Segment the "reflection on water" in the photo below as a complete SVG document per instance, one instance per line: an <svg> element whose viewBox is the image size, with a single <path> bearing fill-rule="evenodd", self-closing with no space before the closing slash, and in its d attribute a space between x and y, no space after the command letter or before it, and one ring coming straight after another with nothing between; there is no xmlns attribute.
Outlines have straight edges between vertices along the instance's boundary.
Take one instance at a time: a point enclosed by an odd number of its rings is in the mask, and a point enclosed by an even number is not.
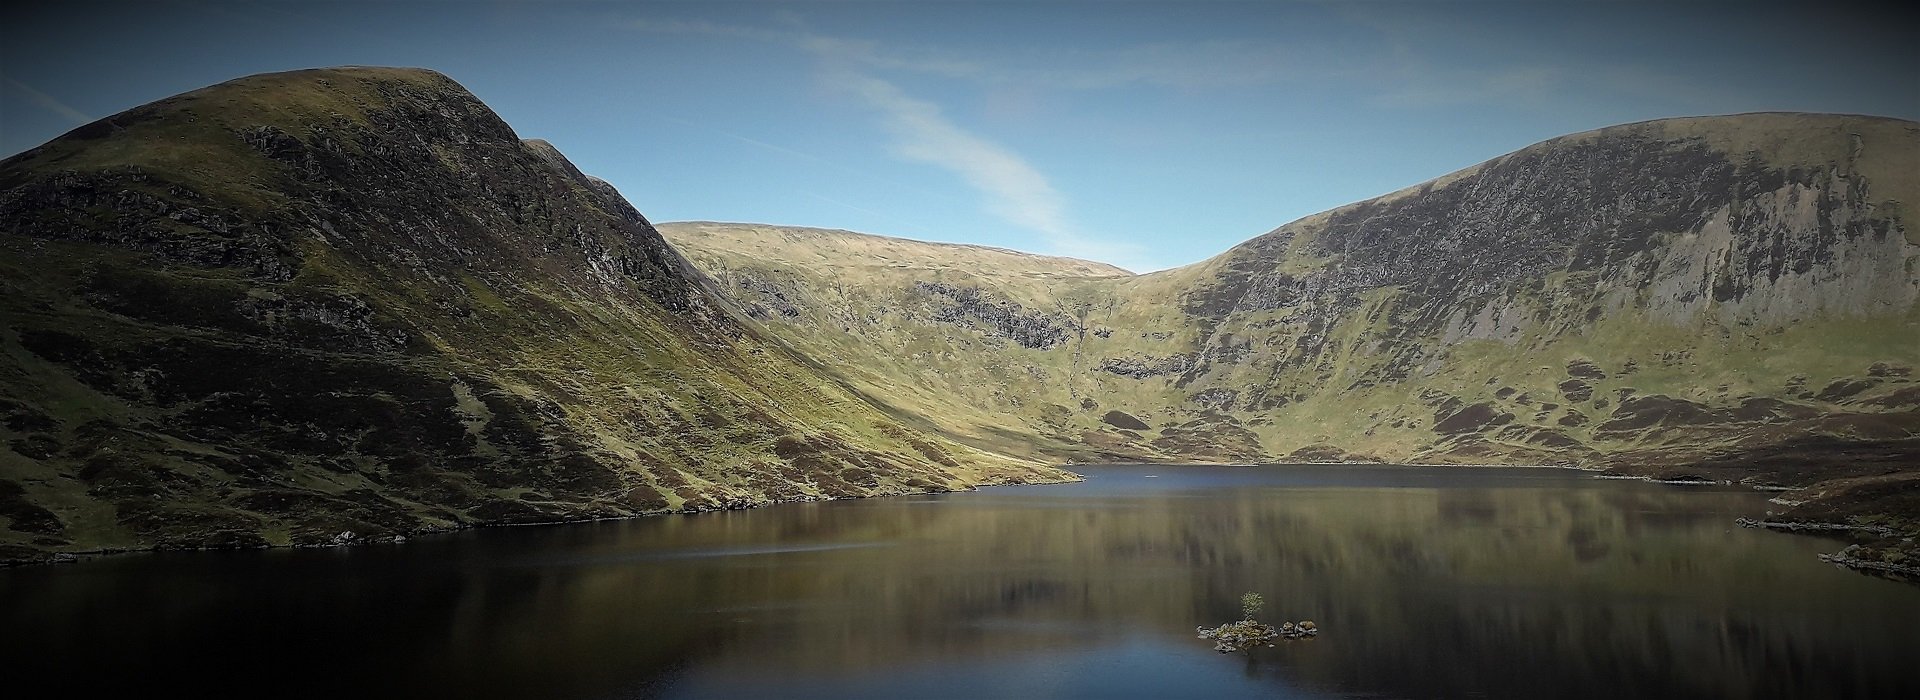
<svg viewBox="0 0 1920 700"><path fill-rule="evenodd" d="M135 555L64 567L0 571L0 660L69 690L188 688L214 694L415 695L458 697L1116 697L1128 696L1643 697L1920 697L1908 639L1920 613L1920 590L1848 573L1813 560L1829 542L1737 529L1731 519L1765 509L1762 496L1741 490L1594 480L1570 471L1320 467L1246 468L1090 467L1087 483L821 504L598 524L469 532L390 546L327 550ZM1216 655L1191 630L1234 618L1240 592L1265 593L1272 618L1316 619L1323 635L1245 657Z"/></svg>

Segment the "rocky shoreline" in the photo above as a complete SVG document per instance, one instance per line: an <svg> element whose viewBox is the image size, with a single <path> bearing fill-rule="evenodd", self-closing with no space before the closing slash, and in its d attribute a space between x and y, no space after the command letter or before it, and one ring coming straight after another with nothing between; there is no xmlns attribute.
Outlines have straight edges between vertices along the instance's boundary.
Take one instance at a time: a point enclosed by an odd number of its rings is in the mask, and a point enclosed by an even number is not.
<svg viewBox="0 0 1920 700"><path fill-rule="evenodd" d="M626 520L667 515L689 515L798 503L923 494L964 492L1000 486L1040 485L1081 481L1082 475L1066 472L1078 478L1058 481L1036 480L989 484L954 490L914 490L865 496L803 496L789 499L741 500L640 514L461 524L450 527L423 527L397 533L363 536L347 530L320 541L254 546L239 545L116 547L74 551L47 551L24 548L0 549L0 569L27 566L73 563L115 555L150 552L239 550L244 549L315 549L403 543L417 537L485 528L559 525ZM1920 566L1907 562L1920 562L1920 547L1915 547L1916 534L1885 525L1862 524L1819 519L1779 519L1771 512L1762 518L1736 518L1734 523L1744 528L1761 529L1790 534L1868 538L1834 553L1818 555L1819 560L1863 573L1920 585ZM1793 491L1805 489L1772 484L1699 477L1676 478L1623 474L1607 468L1559 464L1517 465L1505 464L1400 464L1392 466L1471 468L1553 468L1595 473L1594 478L1678 485L1745 485L1758 491ZM1284 464L1339 466L1382 466L1385 462L1314 462L1212 463L1181 462L1186 465L1248 467ZM1064 464L1062 469L1090 465Z"/></svg>
<svg viewBox="0 0 1920 700"><path fill-rule="evenodd" d="M964 492L1000 486L1041 485L1079 481L1085 477L1069 471L1076 479L1056 481L1036 480L989 484L954 490L915 490L865 496L805 496L787 499L736 500L717 505L705 504L688 508L613 517L599 516L528 521L461 524L451 527L426 527L393 534L362 536L347 530L323 541L255 546L173 546L106 548L78 551L0 550L0 569L36 565L74 563L113 555L169 551L213 551L251 549L315 549L403 543L417 537L493 527L543 526L626 520L664 515L690 515L798 503L923 494ZM1920 547L1915 546L1915 535L1890 526L1811 519L1779 519L1771 513L1761 518L1736 518L1737 526L1793 534L1869 538L1834 553L1817 555L1822 561L1870 575L1876 575L1920 585L1920 566L1907 562L1920 562ZM1558 464L1524 465L1494 464L1401 464L1392 466L1471 468L1553 468L1595 473L1597 479L1631 480L1674 485L1745 485L1759 491L1792 491L1801 489L1766 483L1760 484L1703 478L1666 478L1621 474L1605 468ZM1346 462L1194 463L1188 465L1250 467L1284 464L1339 466L1382 466L1384 462ZM1088 465L1066 464L1063 468Z"/></svg>
<svg viewBox="0 0 1920 700"><path fill-rule="evenodd" d="M694 507L618 516L602 516L524 521L459 524L451 527L420 527L397 533L367 536L345 531L321 541L280 544L183 546L164 544L146 547L111 547L87 550L63 551L36 550L23 547L15 549L0 548L0 569L57 564L68 564L117 555L159 552L196 552L289 549L324 549L385 544L401 544L418 537L490 528L548 526L631 520L650 517L697 514L750 509L789 504L942 493L961 493L996 487L1042 485L1077 482L1084 479L1080 475L1066 472L1077 478L1054 481L1035 480L980 484L968 488L915 490L862 496L803 496L785 499L751 500L732 500L720 505L703 504Z"/></svg>
<svg viewBox="0 0 1920 700"><path fill-rule="evenodd" d="M1885 526L1819 521L1758 520L1740 517L1735 522L1745 528L1763 529L1792 534L1851 537L1865 540L1851 543L1837 552L1817 554L1821 561L1862 573L1879 576L1902 582L1920 585L1920 557L1920 546L1915 545L1920 533L1908 532Z"/></svg>
<svg viewBox="0 0 1920 700"><path fill-rule="evenodd" d="M1819 534L1824 533L1862 533L1886 537L1894 536L1896 532L1890 528L1879 526L1868 526L1839 523L1787 521L1756 520L1748 518L1737 518L1735 523L1746 528L1768 529L1782 532Z"/></svg>
<svg viewBox="0 0 1920 700"><path fill-rule="evenodd" d="M1857 544L1851 545L1837 553L1818 555L1821 560L1846 568L1867 573L1877 574L1909 583L1920 584L1920 566L1896 563L1859 557L1853 554L1874 551L1870 548Z"/></svg>

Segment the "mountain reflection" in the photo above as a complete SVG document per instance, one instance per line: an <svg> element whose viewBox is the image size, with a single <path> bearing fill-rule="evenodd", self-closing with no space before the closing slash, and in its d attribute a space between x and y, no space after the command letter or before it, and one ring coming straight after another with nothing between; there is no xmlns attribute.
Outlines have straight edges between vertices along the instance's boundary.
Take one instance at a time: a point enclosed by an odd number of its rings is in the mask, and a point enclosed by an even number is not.
<svg viewBox="0 0 1920 700"><path fill-rule="evenodd" d="M1809 697L1918 696L1905 641L1920 604L1914 589L1847 573L1812 560L1823 542L1733 528L1731 518L1765 508L1752 492L1599 481L1545 470L1097 467L1084 484L775 508L600 524L463 533L396 546L321 551L128 556L63 568L0 572L6 657L73 678L74 688L185 678L282 687L290 664L317 671L295 693L375 687L398 694L576 697L728 694L784 688L970 697L966 683L936 689L911 685L905 669L969 679L1030 660L1087 658L1131 648L1140 660L1102 673L1125 689L1127 675L1220 695L1260 688L1331 695ZM1191 630L1233 619L1242 592L1265 594L1271 620L1313 618L1325 633L1245 658L1214 656ZM110 658L113 675L82 672Z"/></svg>

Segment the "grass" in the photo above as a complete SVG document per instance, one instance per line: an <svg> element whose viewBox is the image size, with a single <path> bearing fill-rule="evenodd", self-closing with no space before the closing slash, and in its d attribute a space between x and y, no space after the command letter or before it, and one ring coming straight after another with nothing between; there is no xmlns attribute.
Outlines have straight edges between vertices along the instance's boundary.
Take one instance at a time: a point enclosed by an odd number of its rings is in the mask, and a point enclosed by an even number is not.
<svg viewBox="0 0 1920 700"><path fill-rule="evenodd" d="M0 342L0 445L51 437L60 452L40 459L0 448L0 480L20 484L29 501L56 513L63 527L49 538L6 528L0 543L55 551L193 544L235 527L255 544L297 544L349 531L372 537L515 518L570 519L1073 478L1045 466L917 433L778 345L725 323L681 319L626 282L592 276L567 243L539 258L525 254L553 230L599 232L609 254L628 253L647 243L549 154L502 131L443 145L402 175L423 191L448 191L431 209L409 209L408 198L367 195L347 183L291 184L290 171L239 141L236 131L266 123L311 143L323 130L381 138L379 129L361 129L418 100L478 111L450 129L487 128L485 110L444 77L421 71L351 70L291 73L235 81L120 115L114 128L97 128L8 161L0 174L6 185L43 181L62 171L105 172L136 166L148 180L106 185L138 189L177 208L188 203L239 221L277 220L295 209L341 224L323 235L303 225L282 228L291 279L135 252L118 246L0 233L0 316L7 321ZM543 204L502 215L452 183L472 174L489 178L494 191ZM467 258L450 266L405 231L458 233ZM212 233L155 220L186 241ZM356 199L343 217L318 192ZM37 334L53 333L74 350L53 352Z"/></svg>
<svg viewBox="0 0 1920 700"><path fill-rule="evenodd" d="M279 227L261 237L292 278L84 243L2 234L0 386L21 412L0 442L54 435L63 453L39 460L0 450L0 475L61 516L64 542L47 544L8 528L0 544L69 549L187 542L213 528L243 528L265 545L304 542L349 530L373 536L499 520L601 517L1072 478L1046 464L1074 461L1213 459L1251 430L1258 459L1281 459L1300 450L1358 458L1500 462L1609 458L1657 449L1713 449L1851 429L1809 421L1601 434L1627 389L1728 412L1750 398L1772 398L1882 431L1906 414L1867 403L1910 386L1912 378L1884 377L1851 399L1809 398L1832 381L1863 381L1874 362L1911 364L1920 329L1907 268L1885 263L1895 241L1832 250L1833 272L1878 305L1785 285L1757 290L1803 304L1741 306L1684 298L1739 231L1662 232L1636 262L1668 274L1636 289L1592 271L1559 270L1452 299L1407 282L1292 298L1277 308L1254 308L1248 289L1285 280L1339 287L1373 252L1339 248L1332 228L1364 204L1303 219L1205 262L1144 276L1077 259L801 228L700 222L660 228L753 322L669 312L672 294L591 272L589 260L661 255L578 179L549 145L522 142L447 78L422 70L301 71L242 79L140 108L5 162L0 184L9 188L75 170L165 202ZM1881 218L1914 200L1913 127L1884 119L1774 117L1637 124L1534 147L1648 134L1818 171L1817 184L1864 176L1872 194L1837 210ZM315 173L266 157L239 135L262 125L283 131L312 152L351 156ZM51 212L97 228L142 215L168 241L205 242L218 236L153 213L98 209ZM1734 205L1790 223L1819 187L1739 199ZM467 137L421 146L382 129L438 117ZM1478 166L1373 202L1407 206L1429 189L1477 186ZM1504 421L1455 435L1433 430L1456 412L1476 406ZM1001 329L1007 315L1065 335L1027 348ZM1561 393L1576 360L1606 372L1578 402ZM1137 416L1150 427L1127 432L1100 420L1110 410ZM1175 368L1141 377L1108 370L1142 366ZM928 290L929 282L968 290L969 296ZM397 178L379 188L359 187L363 178ZM1580 448L1541 447L1542 434Z"/></svg>
<svg viewBox="0 0 1920 700"><path fill-rule="evenodd" d="M1714 407L1734 407L1751 397L1778 397L1829 411L1875 410L1857 405L1836 406L1787 393L1795 377L1815 392L1829 382L1863 377L1875 362L1907 363L1920 332L1911 303L1856 312L1844 303L1804 319L1721 322L1737 313L1713 302L1683 317L1632 305L1588 319L1586 298L1601 299L1610 289L1590 272L1549 271L1535 284L1502 292L1518 321L1509 334L1489 340L1408 337L1394 320L1419 314L1426 303L1393 286L1365 290L1323 330L1305 324L1296 309L1230 312L1207 329L1179 309L1188 290L1215 285L1238 251L1185 268L1131 278L1094 275L1063 260L1032 271L1036 258L901 240L884 245L852 233L702 222L661 228L700 267L724 279L773 280L800 309L798 317L768 316L758 324L902 412L920 415L945 432L995 448L1073 459L1081 446L1038 439L1051 433L1110 432L1097 418L1113 408L1149 419L1142 444L1159 435L1157 429L1202 415L1190 398L1209 388L1286 390L1299 398L1280 408L1231 412L1255 430L1270 456L1320 444L1390 460L1444 454L1450 439L1434 433L1436 395L1509 413L1525 431L1485 431L1478 438L1531 460L1551 452L1524 440L1535 431L1552 431L1604 453L1636 447L1595 439L1591 431L1615 409L1622 391L1665 395ZM914 292L914 283L927 278L969 285L1033 309L1064 309L1083 326L1110 331L1106 337L1079 335L1052 349L1033 350L932 319L940 301ZM1136 379L1094 371L1103 359L1220 353L1229 338L1253 349L1238 365L1215 358L1211 371L1182 386L1173 376ZM1336 273L1345 262L1313 252L1323 215L1291 224L1272 269L1295 276ZM1752 132L1716 138L1723 147L1748 144L1791 165L1834 150L1836 141L1788 144L1779 139L1802 119L1765 119ZM1592 361L1608 375L1590 383L1594 398L1574 403L1560 394L1572 361ZM1408 377L1390 379L1387 369L1410 344L1428 358ZM1670 128L1677 137L1694 138L1720 121L1632 128ZM1299 356L1292 344L1308 333L1322 336L1317 354ZM1842 119L1831 128L1890 128L1899 124ZM1558 424L1569 409L1589 416L1584 427ZM1139 444L1135 457L1179 459ZM735 297L751 304L753 292L729 286ZM1888 159L1878 152L1855 164Z"/></svg>

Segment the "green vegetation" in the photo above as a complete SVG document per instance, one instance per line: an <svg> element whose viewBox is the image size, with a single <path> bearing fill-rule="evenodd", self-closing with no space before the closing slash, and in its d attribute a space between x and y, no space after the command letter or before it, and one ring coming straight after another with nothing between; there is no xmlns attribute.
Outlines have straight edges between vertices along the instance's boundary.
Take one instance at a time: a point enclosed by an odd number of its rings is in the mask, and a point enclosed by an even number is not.
<svg viewBox="0 0 1920 700"><path fill-rule="evenodd" d="M1241 620L1253 620L1264 606L1264 598L1257 593L1249 592L1242 595L1240 600L1242 615Z"/></svg>
<svg viewBox="0 0 1920 700"><path fill-rule="evenodd" d="M1310 637L1318 634L1317 624L1307 619L1298 623L1284 622L1278 627L1259 622L1256 618L1265 605L1264 599L1257 593L1249 592L1240 596L1241 619L1213 628L1197 627L1198 638L1215 640L1215 650L1221 653L1239 652L1251 654L1252 649L1260 646L1273 647L1273 640L1283 637L1294 639Z"/></svg>
<svg viewBox="0 0 1920 700"><path fill-rule="evenodd" d="M763 328L907 421L985 450L1058 461L1374 461L1481 464L1562 464L1659 477L1705 476L1805 488L1811 499L1841 499L1841 513L1886 513L1911 521L1920 511L1881 497L1853 499L1837 480L1909 473L1920 444L1920 387L1913 348L1920 345L1920 250L1900 202L1920 201L1913 165L1920 156L1920 127L1898 120L1826 115L1745 115L1625 125L1550 141L1412 188L1296 221L1200 264L1147 275L1116 276L1082 262L821 230L704 222L660 225L661 232ZM1062 329L1041 339L978 322L997 312L1017 329Z"/></svg>
<svg viewBox="0 0 1920 700"><path fill-rule="evenodd" d="M1400 192L1296 221L1197 265L1142 276L1088 261L802 228L710 223L653 226L607 186L582 174L546 142L525 141L456 83L428 70L338 69L247 77L127 111L0 164L0 541L0 560L116 548L334 544L484 524L570 520L1073 479L1050 464L1123 460L1244 462L1270 460L1570 464L1660 476L1712 474L1809 489L1808 503L1836 508L1822 517L1908 516L1884 484L1908 472L1920 427L1918 248L1900 202L1920 201L1913 177L1920 130L1896 120L1814 115L1755 115L1629 125L1557 139Z"/></svg>
<svg viewBox="0 0 1920 700"><path fill-rule="evenodd" d="M458 85L432 72L351 69L254 76L132 110L1 164L0 319L0 561L96 550L341 544L484 524L572 520L1070 479L1072 474L918 433L723 312L643 219L542 145L525 143Z"/></svg>

